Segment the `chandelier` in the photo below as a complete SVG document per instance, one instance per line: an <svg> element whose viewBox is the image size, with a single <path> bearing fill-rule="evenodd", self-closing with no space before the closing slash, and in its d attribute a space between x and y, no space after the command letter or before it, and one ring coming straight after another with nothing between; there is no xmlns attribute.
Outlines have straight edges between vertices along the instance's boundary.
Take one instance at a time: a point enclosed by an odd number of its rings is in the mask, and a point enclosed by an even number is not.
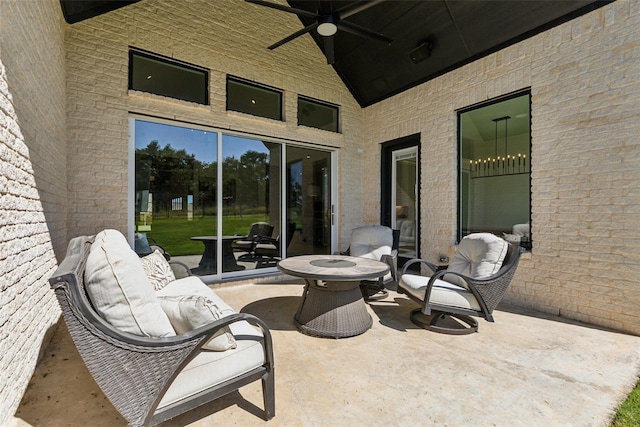
<svg viewBox="0 0 640 427"><path fill-rule="evenodd" d="M481 178L510 175L525 174L530 172L530 165L526 154L520 153L509 153L508 146L508 136L507 127L510 116L503 116L492 120L495 124L494 155L486 158L469 160L469 166L471 178ZM504 121L504 155L498 155L498 124Z"/></svg>

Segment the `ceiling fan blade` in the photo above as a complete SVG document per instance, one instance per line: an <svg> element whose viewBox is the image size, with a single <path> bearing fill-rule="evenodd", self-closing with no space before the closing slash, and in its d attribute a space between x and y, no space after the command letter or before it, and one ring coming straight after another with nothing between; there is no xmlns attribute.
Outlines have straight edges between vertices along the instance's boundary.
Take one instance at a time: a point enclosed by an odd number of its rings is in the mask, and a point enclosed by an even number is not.
<svg viewBox="0 0 640 427"><path fill-rule="evenodd" d="M337 26L340 30L351 33L357 35L361 37L372 39L386 43L391 44L393 40L381 34L360 26L347 21L338 21Z"/></svg>
<svg viewBox="0 0 640 427"><path fill-rule="evenodd" d="M334 36L328 36L330 37L325 37L323 38L324 42L324 45L325 55L327 59L327 63L330 64L334 64L335 62L334 40Z"/></svg>
<svg viewBox="0 0 640 427"><path fill-rule="evenodd" d="M300 30L281 40L268 47L269 50L272 50L288 42L293 40L298 37L307 33L313 30L318 26L317 22L314 23Z"/></svg>
<svg viewBox="0 0 640 427"><path fill-rule="evenodd" d="M279 10L286 12L313 18L317 18L317 14L306 10L295 8L290 7L275 3L259 0L245 0L246 2L263 6Z"/></svg>
<svg viewBox="0 0 640 427"><path fill-rule="evenodd" d="M368 1L358 1L353 4L344 7L339 9L335 12L335 16L339 19L345 19L367 9L385 1L386 0L372 0Z"/></svg>

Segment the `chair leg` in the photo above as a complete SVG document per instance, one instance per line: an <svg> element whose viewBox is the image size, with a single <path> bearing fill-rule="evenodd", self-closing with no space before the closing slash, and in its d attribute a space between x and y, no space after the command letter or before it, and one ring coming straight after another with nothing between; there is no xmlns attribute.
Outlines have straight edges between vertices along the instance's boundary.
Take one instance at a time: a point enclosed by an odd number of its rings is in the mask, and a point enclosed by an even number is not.
<svg viewBox="0 0 640 427"><path fill-rule="evenodd" d="M361 290L363 297L365 301L376 301L384 299L388 296L388 291L385 289L381 289L364 285L362 285Z"/></svg>
<svg viewBox="0 0 640 427"><path fill-rule="evenodd" d="M422 308L412 310L410 318L413 323L422 328L435 332L454 335L467 335L478 331L478 322L473 317L459 314L447 313L433 310L429 316L422 313Z"/></svg>
<svg viewBox="0 0 640 427"><path fill-rule="evenodd" d="M273 371L263 374L262 381L263 400L265 412L265 420L268 421L274 417L275 413L275 397L274 376Z"/></svg>
<svg viewBox="0 0 640 427"><path fill-rule="evenodd" d="M384 299L389 295L388 291L382 286L376 284L368 283L361 283L360 287L363 297L364 301L376 301Z"/></svg>

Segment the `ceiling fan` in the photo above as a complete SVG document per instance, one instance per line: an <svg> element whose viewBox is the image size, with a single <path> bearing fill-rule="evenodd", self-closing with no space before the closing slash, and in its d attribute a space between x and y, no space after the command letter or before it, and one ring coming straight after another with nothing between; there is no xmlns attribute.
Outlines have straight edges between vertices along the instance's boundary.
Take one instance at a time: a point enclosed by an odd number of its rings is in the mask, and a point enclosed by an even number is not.
<svg viewBox="0 0 640 427"><path fill-rule="evenodd" d="M373 31L345 20L354 15L376 5L385 0L357 1L344 7L333 10L331 6L331 1L327 1L321 2L321 6L317 13L311 12L306 10L260 0L245 0L247 2L295 14L301 17L313 18L315 22L271 45L267 48L272 50L298 37L314 30L323 38L324 46L324 51L328 64L333 64L335 61L334 44L334 36L339 30L360 36L366 38L390 44L392 43L392 39Z"/></svg>

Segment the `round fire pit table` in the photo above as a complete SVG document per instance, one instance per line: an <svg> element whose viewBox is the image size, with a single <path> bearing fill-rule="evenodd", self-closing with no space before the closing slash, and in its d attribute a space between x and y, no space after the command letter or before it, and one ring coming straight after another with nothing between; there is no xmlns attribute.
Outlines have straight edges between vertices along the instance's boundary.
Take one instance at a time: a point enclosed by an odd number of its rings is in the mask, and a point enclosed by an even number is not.
<svg viewBox="0 0 640 427"><path fill-rule="evenodd" d="M390 267L385 263L371 259L339 255L305 255L287 258L278 262L278 268L281 272L305 279L305 287L299 307L294 318L297 326L303 333L314 336L339 338L355 336L363 333L372 326L372 319L367 310L359 285L362 280L375 279L388 273Z"/></svg>

